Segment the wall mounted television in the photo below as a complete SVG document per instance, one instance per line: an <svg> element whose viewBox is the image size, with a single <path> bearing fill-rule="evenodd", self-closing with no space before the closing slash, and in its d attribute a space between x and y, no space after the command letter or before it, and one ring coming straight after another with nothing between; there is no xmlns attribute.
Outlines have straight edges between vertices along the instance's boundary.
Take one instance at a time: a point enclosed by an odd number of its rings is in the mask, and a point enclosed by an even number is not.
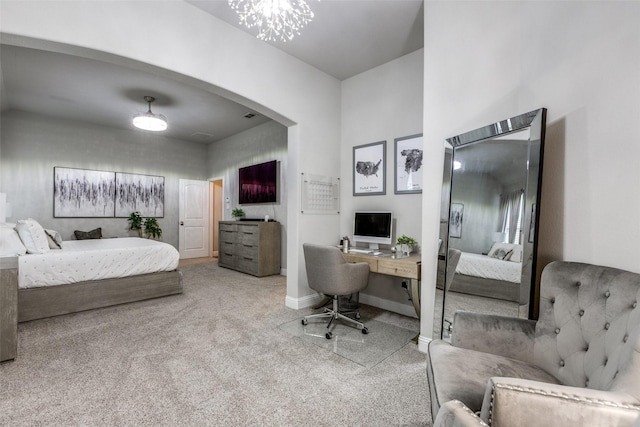
<svg viewBox="0 0 640 427"><path fill-rule="evenodd" d="M245 167L239 169L239 204L274 203L277 201L277 160L267 162Z"/></svg>

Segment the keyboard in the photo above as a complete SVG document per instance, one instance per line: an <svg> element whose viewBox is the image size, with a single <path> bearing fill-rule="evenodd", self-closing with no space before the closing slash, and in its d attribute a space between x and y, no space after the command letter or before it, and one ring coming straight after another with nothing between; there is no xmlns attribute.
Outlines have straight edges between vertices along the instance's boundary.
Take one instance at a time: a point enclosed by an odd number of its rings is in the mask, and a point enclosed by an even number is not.
<svg viewBox="0 0 640 427"><path fill-rule="evenodd" d="M351 253L372 254L370 253L373 253L373 250L367 249L349 249L348 251Z"/></svg>

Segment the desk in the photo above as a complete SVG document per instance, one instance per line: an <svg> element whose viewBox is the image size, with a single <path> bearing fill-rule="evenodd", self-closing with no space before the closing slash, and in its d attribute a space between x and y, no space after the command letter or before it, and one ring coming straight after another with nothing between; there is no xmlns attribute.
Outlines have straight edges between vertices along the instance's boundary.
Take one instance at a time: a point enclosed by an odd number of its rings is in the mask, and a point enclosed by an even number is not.
<svg viewBox="0 0 640 427"><path fill-rule="evenodd" d="M348 262L367 262L370 268L370 272L410 279L411 285L409 291L418 318L420 318L420 293L421 267L421 256L419 254L395 258L388 256L376 256L371 254L351 253L342 253Z"/></svg>

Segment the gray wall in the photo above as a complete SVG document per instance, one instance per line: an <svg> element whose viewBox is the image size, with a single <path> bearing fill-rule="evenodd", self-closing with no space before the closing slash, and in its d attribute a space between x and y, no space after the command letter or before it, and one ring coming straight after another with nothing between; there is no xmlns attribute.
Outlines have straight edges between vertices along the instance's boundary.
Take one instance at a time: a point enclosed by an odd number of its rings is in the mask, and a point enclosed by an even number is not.
<svg viewBox="0 0 640 427"><path fill-rule="evenodd" d="M207 145L170 139L153 134L134 130L128 131L78 122L60 120L17 111L10 111L2 116L0 169L2 188L12 206L13 216L7 220L13 222L31 216L45 227L59 231L65 240L71 240L74 230L89 230L100 226L104 237L121 237L131 235L126 218L53 218L53 171L55 166L165 176L165 209L164 218L159 218L159 223L163 230L163 241L178 247L178 179L206 180L208 176L207 169Z"/></svg>
<svg viewBox="0 0 640 427"><path fill-rule="evenodd" d="M231 220L231 210L240 206L245 212L246 218L263 218L267 215L281 223L282 243L281 268L286 271L286 259L287 247L286 242L287 220L287 127L273 121L255 127L210 145L209 150L209 163L208 167L210 179L222 179L224 196L223 205L223 215L225 220ZM238 168L272 160L278 161L278 199L277 203L238 205Z"/></svg>
<svg viewBox="0 0 640 427"><path fill-rule="evenodd" d="M422 111L423 103L423 51L419 50L358 75L342 82L342 135L341 164L340 235L334 235L332 241L337 244L341 235L353 235L353 213L357 210L393 210L394 222L394 239L403 234L414 237L422 248L425 244L437 246L437 238L426 242L421 239L422 194L394 194L394 139L422 133L423 129ZM386 195L353 196L353 146L386 140ZM402 279L390 276L374 274L370 278L368 287L360 294L361 302L406 315L415 317L415 311L405 291L401 286ZM323 171L308 171L319 173Z"/></svg>

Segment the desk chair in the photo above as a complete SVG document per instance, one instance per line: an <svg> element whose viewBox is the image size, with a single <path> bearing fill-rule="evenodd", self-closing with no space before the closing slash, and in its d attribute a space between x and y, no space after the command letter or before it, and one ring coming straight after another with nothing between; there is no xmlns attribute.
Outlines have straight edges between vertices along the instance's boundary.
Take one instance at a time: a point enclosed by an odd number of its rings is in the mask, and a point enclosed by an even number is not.
<svg viewBox="0 0 640 427"><path fill-rule="evenodd" d="M346 315L347 314L355 314L355 318L359 318L358 310L340 311L338 297L355 293L361 291L368 285L369 267L368 263L347 263L340 250L336 247L303 243L303 249L308 282L311 289L328 296L332 299L332 310L325 307L323 313L305 316L302 320L302 325L307 325L309 319L318 318L330 318L327 329L331 328L334 320L340 319L356 326L361 330L363 334L367 334L368 330L364 324ZM333 335L330 329L325 335L326 339L331 339Z"/></svg>

